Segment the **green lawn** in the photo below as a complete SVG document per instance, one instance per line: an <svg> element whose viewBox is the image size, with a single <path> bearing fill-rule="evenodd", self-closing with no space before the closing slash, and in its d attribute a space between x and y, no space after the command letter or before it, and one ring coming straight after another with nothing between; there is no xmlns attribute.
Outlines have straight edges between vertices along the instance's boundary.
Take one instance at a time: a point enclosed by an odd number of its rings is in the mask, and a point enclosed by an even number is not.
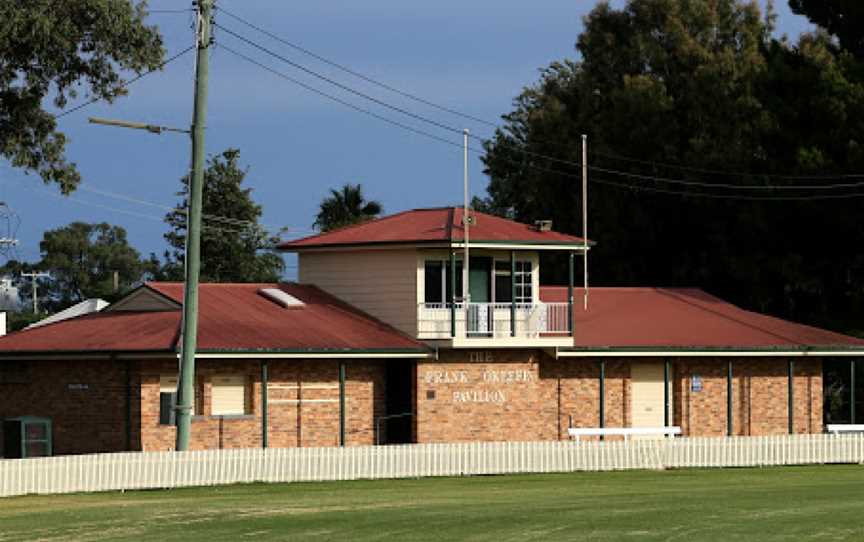
<svg viewBox="0 0 864 542"><path fill-rule="evenodd" d="M208 540L399 540L641 540L864 540L864 468L856 466L830 466L755 469L646 471L353 482L268 485L261 484L195 489L0 499L0 540Z"/></svg>

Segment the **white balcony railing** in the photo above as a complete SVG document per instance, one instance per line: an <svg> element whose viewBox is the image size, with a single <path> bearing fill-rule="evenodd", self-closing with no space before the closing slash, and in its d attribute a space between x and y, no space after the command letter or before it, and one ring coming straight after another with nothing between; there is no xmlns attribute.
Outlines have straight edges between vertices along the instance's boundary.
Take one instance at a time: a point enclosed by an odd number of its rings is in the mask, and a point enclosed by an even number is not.
<svg viewBox="0 0 864 542"><path fill-rule="evenodd" d="M455 310L451 310L451 303L421 303L418 307L418 337L422 339L448 339L454 336L454 325L450 322L455 322L455 337L500 338L510 337L529 338L558 337L570 335L567 303L552 303L516 304L515 308L509 303L455 303Z"/></svg>

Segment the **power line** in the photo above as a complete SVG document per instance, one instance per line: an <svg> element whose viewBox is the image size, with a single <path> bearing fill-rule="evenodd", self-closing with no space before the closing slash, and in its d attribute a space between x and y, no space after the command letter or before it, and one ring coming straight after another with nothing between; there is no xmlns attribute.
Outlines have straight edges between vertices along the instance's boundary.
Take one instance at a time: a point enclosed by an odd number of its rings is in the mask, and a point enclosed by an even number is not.
<svg viewBox="0 0 864 542"><path fill-rule="evenodd" d="M500 124L479 118L433 102L389 85L314 52L304 47L277 35L222 7L219 11L248 27L310 57L376 86L436 109L495 128L503 128ZM864 178L864 174L807 175L759 174L750 172L710 169L663 162L639 159L617 154L592 151L595 155L646 165L660 166L674 169L734 177L759 177L769 179L804 180L856 178ZM751 188L758 189L784 188L786 187L755 186ZM817 187L789 187L804 189L823 189L822 185ZM470 136L474 139L482 141L487 140L476 136ZM536 154L537 156L549 159L555 158ZM730 187L738 188L742 185L730 185ZM569 165L579 166L581 164L570 163ZM840 185L837 187L847 187L850 185ZM459 130L449 126L447 129ZM528 152L521 148L520 152ZM607 170L611 172L616 170Z"/></svg>
<svg viewBox="0 0 864 542"><path fill-rule="evenodd" d="M142 73L135 77L119 86L124 89L146 76L160 70L168 64L174 61L195 48L196 46L192 45L183 50L159 64L157 67ZM84 108L92 104L103 100L105 98L99 97L95 97L55 116L58 119Z"/></svg>
<svg viewBox="0 0 864 542"><path fill-rule="evenodd" d="M485 120L433 102L408 92L399 89L358 72L348 67L313 52L297 44L280 37L220 6L217 11L224 13L235 20L265 35L306 55L369 83L417 102L465 119L493 127L499 127L496 123Z"/></svg>
<svg viewBox="0 0 864 542"><path fill-rule="evenodd" d="M730 194L707 194L703 192L693 192L669 190L648 186L630 184L592 177L589 182L607 185L634 190L639 190L672 195L718 199L732 199L758 201L795 201L840 199L848 197L864 197L864 194L845 194L802 196L753 196ZM324 92L257 61L222 44L216 44L221 48L258 67L303 88L357 111L387 123L459 149L463 149L460 144L383 116ZM515 165L546 173L578 179L578 175L558 170L551 169L520 161L502 157L502 159ZM469 151L482 155L485 151L469 146ZM606 168L594 168L603 172L620 173ZM851 183L843 186L854 187L860 183ZM648 178L647 180L664 181L660 178ZM708 183L701 183L706 187L714 187ZM734 188L744 188L735 185ZM649 176L638 176L644 178ZM619 172L625 174L629 172Z"/></svg>
<svg viewBox="0 0 864 542"><path fill-rule="evenodd" d="M320 90L257 61L252 58L225 45L217 42L216 46L268 72L314 93L364 114L411 132L461 149L462 145L458 143L389 118L349 102Z"/></svg>
<svg viewBox="0 0 864 542"><path fill-rule="evenodd" d="M864 186L864 181L856 183L840 183L825 185L754 185L722 183L712 183L642 174L608 168L588 164L589 170L639 179L665 183L708 188L756 190L829 190ZM461 135L463 132L459 128L442 123L391 104L350 87L303 66L269 49L218 24L217 27L243 42L310 75L346 91L389 109L444 130ZM531 151L506 142L497 141L517 152L564 165L582 168L580 162L558 158ZM344 104L347 103L279 72L280 76L307 89ZM223 45L226 50L269 71L278 73L268 67ZM380 118L377 114L368 111L351 104L349 107ZM473 139L485 144L491 141L475 135L468 135ZM391 119L385 119L390 123L404 128L406 126ZM435 138L452 145L459 145L434 135ZM421 135L432 136L427 131ZM419 132L413 128L408 129Z"/></svg>

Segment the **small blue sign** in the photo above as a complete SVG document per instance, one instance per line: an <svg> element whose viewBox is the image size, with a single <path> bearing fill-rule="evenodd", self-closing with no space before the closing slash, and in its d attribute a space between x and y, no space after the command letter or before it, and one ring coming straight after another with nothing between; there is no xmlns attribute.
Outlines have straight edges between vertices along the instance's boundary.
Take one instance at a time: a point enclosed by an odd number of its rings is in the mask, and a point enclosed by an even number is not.
<svg viewBox="0 0 864 542"><path fill-rule="evenodd" d="M703 389L703 382L700 375L694 373L691 377L691 392L701 392Z"/></svg>

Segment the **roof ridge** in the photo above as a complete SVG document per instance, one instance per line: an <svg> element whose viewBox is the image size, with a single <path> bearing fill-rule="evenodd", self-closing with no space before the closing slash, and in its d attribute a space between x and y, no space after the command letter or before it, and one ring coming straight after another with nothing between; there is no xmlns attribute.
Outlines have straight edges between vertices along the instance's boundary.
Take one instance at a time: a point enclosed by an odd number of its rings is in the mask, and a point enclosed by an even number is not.
<svg viewBox="0 0 864 542"><path fill-rule="evenodd" d="M321 232L294 240L286 241L277 245L277 249L282 246L289 246L294 243L342 232L373 223L391 219L404 214L415 211L415 209L409 209L389 215L381 216L332 229L325 232Z"/></svg>
<svg viewBox="0 0 864 542"><path fill-rule="evenodd" d="M682 302L706 312L736 323L759 331L778 338L782 340L802 345L806 344L795 339L765 328L754 323L745 321L730 315L709 308L685 299L669 290L662 290L658 288L659 293L672 297ZM719 300L724 304L734 308L734 309L745 312L751 312L741 308L734 304L712 296ZM797 323L783 320L786 322L796 325L802 325ZM772 317L759 313L754 313L763 316Z"/></svg>

